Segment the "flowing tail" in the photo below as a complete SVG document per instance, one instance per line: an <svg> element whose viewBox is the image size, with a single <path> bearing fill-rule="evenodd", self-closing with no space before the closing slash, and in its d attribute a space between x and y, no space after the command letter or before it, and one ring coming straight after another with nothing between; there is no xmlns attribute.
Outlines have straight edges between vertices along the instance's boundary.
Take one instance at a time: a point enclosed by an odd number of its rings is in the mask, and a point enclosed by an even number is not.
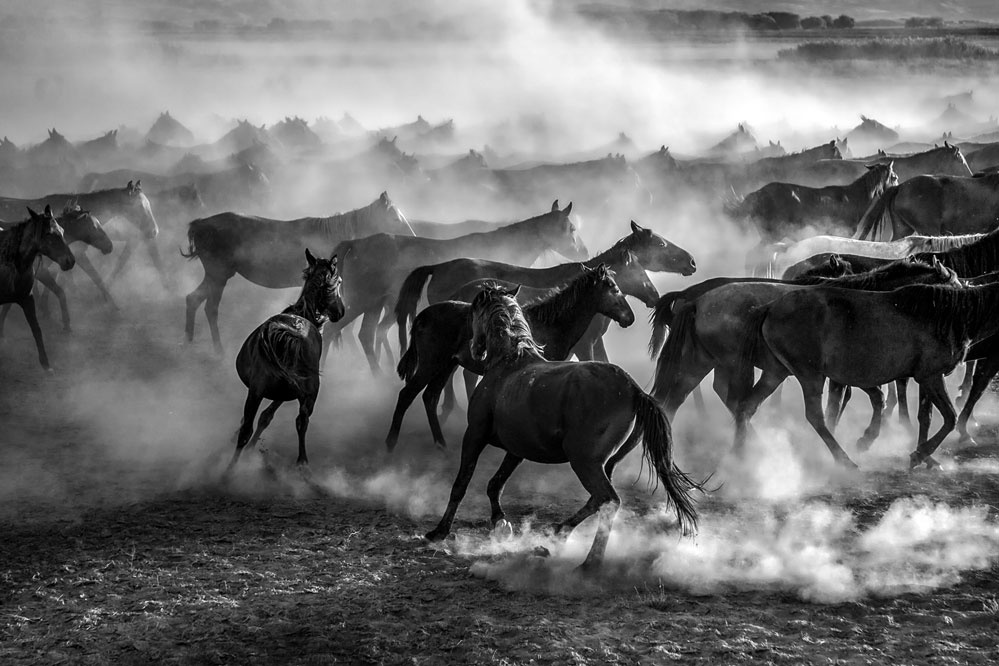
<svg viewBox="0 0 999 666"><path fill-rule="evenodd" d="M673 322L673 309L684 291L680 290L663 294L656 303L650 316L652 331L648 349L650 357L654 359L659 352L669 332Z"/></svg>
<svg viewBox="0 0 999 666"><path fill-rule="evenodd" d="M856 231L852 238L863 240L886 241L893 240L894 225L893 221L894 209L894 202L899 190L899 186L894 186L885 190L883 194L870 205L858 223Z"/></svg>
<svg viewBox="0 0 999 666"><path fill-rule="evenodd" d="M259 331L258 350L261 358L271 366L271 370L295 388L299 393L308 393L305 384L312 375L307 371L309 365L309 356L307 347L300 336L283 327L272 327L266 326Z"/></svg>
<svg viewBox="0 0 999 666"><path fill-rule="evenodd" d="M406 334L407 324L415 318L417 307L425 284L434 272L438 265L425 265L414 269L406 278L401 286L398 299L395 306L396 319L399 331L400 345L400 353L405 353L407 346Z"/></svg>
<svg viewBox="0 0 999 666"><path fill-rule="evenodd" d="M194 226L197 221L193 221L189 225L187 236L189 245L187 254L182 248L180 251L181 256L189 260L193 260L199 256L195 239L198 234Z"/></svg>
<svg viewBox="0 0 999 666"><path fill-rule="evenodd" d="M635 429L643 439L643 455L654 471L656 477L666 491L668 502L675 510L680 527L684 534L696 532L698 518L694 500L690 495L692 490L703 491L703 484L694 481L676 466L673 460L673 443L670 423L664 411L653 398L636 386L634 403L635 415Z"/></svg>
<svg viewBox="0 0 999 666"><path fill-rule="evenodd" d="M681 367L683 357L696 345L695 330L696 308L695 301L683 304L673 318L673 324L669 336L666 340L657 360L652 395L661 404L665 401L674 382L673 381L677 368Z"/></svg>

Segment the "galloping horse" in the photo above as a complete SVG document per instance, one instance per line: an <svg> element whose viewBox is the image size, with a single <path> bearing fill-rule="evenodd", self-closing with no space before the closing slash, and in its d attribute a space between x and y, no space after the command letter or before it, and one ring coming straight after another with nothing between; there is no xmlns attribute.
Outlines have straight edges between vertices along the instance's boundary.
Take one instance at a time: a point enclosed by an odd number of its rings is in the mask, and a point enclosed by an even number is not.
<svg viewBox="0 0 999 666"><path fill-rule="evenodd" d="M236 448L228 469L235 465L243 448L249 443L255 445L277 410L286 401L295 400L299 401L299 413L296 420L299 448L297 465L308 465L305 443L305 436L320 386L319 366L322 349L321 329L327 320L335 321L343 316L344 307L340 291L341 279L337 270L337 257L334 253L329 260L315 258L307 248L305 254L308 264L303 274L304 284L298 300L281 313L270 318L253 331L244 342L236 358L237 373L248 390L242 422L238 432ZM260 405L264 398L273 401L261 414L255 431L252 425Z"/></svg>
<svg viewBox="0 0 999 666"><path fill-rule="evenodd" d="M365 238L340 242L335 251L345 259L342 268L345 281L347 313L340 323L340 328L359 316L364 316L358 336L373 372L378 372L379 364L375 349L375 339L380 315L389 303L394 301L406 276L416 267L429 262L442 262L460 257L473 257L503 261L519 260L531 263L546 249L550 249L570 259L586 259L587 252L570 217L572 203L560 211L555 200L550 212L488 232L470 234L456 238L443 240L385 234L375 234Z"/></svg>
<svg viewBox="0 0 999 666"><path fill-rule="evenodd" d="M110 254L113 248L112 242L101 226L100 222L86 211L78 209L66 209L57 220L64 232L64 239L67 245L79 242L96 248L104 254ZM64 331L69 332L71 329L68 305L64 290L58 284L55 275L43 259L36 272L35 279L55 295L59 301ZM85 271L100 291L105 301L113 303L113 299L96 270L85 255L81 253L76 259L76 263ZM2 336L4 323L11 307L11 303L6 303L0 309L0 336ZM45 308L43 301L42 308L44 314Z"/></svg>
<svg viewBox="0 0 999 666"><path fill-rule="evenodd" d="M188 229L189 251L181 254L188 259L200 258L205 271L205 277L199 286L186 297L186 333L188 341L193 341L195 313L203 301L216 353L221 353L222 347L218 327L218 310L224 288L229 279L238 273L256 284L270 288L285 288L295 286L300 258L306 246L321 247L326 253L344 239L362 237L381 232L412 234L406 219L383 192L377 200L364 208L323 218L309 217L286 221L224 213L191 222Z"/></svg>
<svg viewBox="0 0 999 666"><path fill-rule="evenodd" d="M72 207L78 206L102 221L106 225L116 218L122 217L136 227L148 249L152 261L164 284L168 284L168 277L160 257L158 248L154 242L159 230L149 200L143 192L140 181L129 181L125 187L75 194L50 194L38 199L25 200L0 197L0 219L15 219L27 205L33 208L48 206L60 210L68 201ZM132 242L129 238L121 237L125 242L125 247L110 278L112 280L123 268L132 251Z"/></svg>
<svg viewBox="0 0 999 666"><path fill-rule="evenodd" d="M684 533L696 526L697 514L690 492L702 488L674 465L671 429L663 410L619 367L604 363L546 362L512 293L489 288L477 295L471 306L471 358L486 364L485 376L473 395L462 445L461 463L445 513L436 528L425 536L432 541L443 540L450 531L457 510L472 477L479 456L488 444L506 450L506 457L488 485L493 527L506 520L499 499L506 481L524 459L545 464L569 463L591 497L579 511L559 524L558 531L570 531L591 515L599 513L598 530L582 568L592 570L600 565L620 500L610 481L616 466L642 439L645 457L665 490Z"/></svg>
<svg viewBox="0 0 999 666"><path fill-rule="evenodd" d="M75 258L65 241L62 229L52 214L51 207L47 206L41 216L28 207L29 219L0 232L0 303L16 303L22 308L36 344L40 364L47 370L51 370L36 313L32 289L35 281L34 266L39 256L45 256L58 263L62 270L69 270L75 265Z"/></svg>
<svg viewBox="0 0 999 666"><path fill-rule="evenodd" d="M438 397L458 364L473 374L483 374L485 369L466 354L471 335L470 306L465 302L452 300L433 304L419 313L413 325L412 343L400 360L397 371L406 384L400 391L390 430L386 440L389 451L394 449L405 412L419 393L424 390L424 403L435 443L442 449L447 447L436 414ZM543 347L545 358L555 361L565 360L594 317L599 314L609 317L625 328L634 322L634 314L611 273L603 263L594 268L580 265L581 273L569 283L524 306L524 314L538 343ZM466 376L466 386L474 386ZM483 288L496 286L487 283Z"/></svg>
<svg viewBox="0 0 999 666"><path fill-rule="evenodd" d="M935 435L921 442L910 456L911 469L925 462L929 468L939 466L931 455L954 426L956 416L943 379L964 358L969 344L999 331L999 284L961 289L945 286L908 286L888 292L871 292L822 287L791 292L758 310L748 326L739 373L751 385L754 365L763 367L763 375L749 393L739 401L736 411L737 441L744 439L749 420L763 400L789 375L795 375L804 393L806 418L825 443L836 460L844 465L855 466L825 424L820 403L825 377L845 385L872 388L906 377L914 377L924 394L943 415L944 423Z"/></svg>

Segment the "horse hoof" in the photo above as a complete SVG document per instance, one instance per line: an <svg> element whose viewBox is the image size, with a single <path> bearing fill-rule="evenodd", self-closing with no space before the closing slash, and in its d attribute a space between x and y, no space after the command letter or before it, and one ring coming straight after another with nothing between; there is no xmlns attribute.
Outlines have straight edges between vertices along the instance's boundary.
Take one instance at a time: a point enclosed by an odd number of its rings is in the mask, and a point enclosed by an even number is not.
<svg viewBox="0 0 999 666"><path fill-rule="evenodd" d="M444 540L448 537L449 533L439 529L435 529L425 535L425 539L430 542L435 543L440 542Z"/></svg>
<svg viewBox="0 0 999 666"><path fill-rule="evenodd" d="M844 457L838 461L841 467L846 470L855 471L859 470L859 466L848 457Z"/></svg>
<svg viewBox="0 0 999 666"><path fill-rule="evenodd" d="M504 518L502 518L494 524L492 531L493 537L502 540L508 540L513 538L514 531L511 523Z"/></svg>
<svg viewBox="0 0 999 666"><path fill-rule="evenodd" d="M596 559L591 559L588 557L583 563L576 568L576 571L587 577L595 576L599 571L601 567L601 561Z"/></svg>
<svg viewBox="0 0 999 666"><path fill-rule="evenodd" d="M942 471L942 465L936 460L931 456L926 456L925 463L928 470L938 471Z"/></svg>
<svg viewBox="0 0 999 666"><path fill-rule="evenodd" d="M959 440L958 445L961 447L977 447L978 443L971 434L963 434Z"/></svg>
<svg viewBox="0 0 999 666"><path fill-rule="evenodd" d="M856 443L856 447L859 452L867 452L871 447L874 441L873 437L863 436L858 439Z"/></svg>
<svg viewBox="0 0 999 666"><path fill-rule="evenodd" d="M923 461L922 456L918 452L914 452L910 454L909 470L912 470L919 466Z"/></svg>

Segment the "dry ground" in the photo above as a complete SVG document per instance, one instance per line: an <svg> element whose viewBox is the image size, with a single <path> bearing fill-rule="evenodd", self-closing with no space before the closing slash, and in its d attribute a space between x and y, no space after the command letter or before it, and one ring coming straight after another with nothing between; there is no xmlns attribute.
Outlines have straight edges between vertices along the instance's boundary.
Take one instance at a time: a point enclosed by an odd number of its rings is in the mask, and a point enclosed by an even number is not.
<svg viewBox="0 0 999 666"><path fill-rule="evenodd" d="M182 305L177 297L151 303L125 296L121 315L77 302L77 331L68 336L46 326L57 373L41 373L19 314L14 312L0 354L3 382L0 392L0 524L0 659L1 663L453 663L540 664L669 663L995 663L999 656L999 590L995 509L999 502L996 450L986 444L936 474L903 472L904 451L869 460L860 475L828 480L779 497L733 490L739 475L730 475L723 490L702 502L703 523L697 543L677 539L659 494L632 484L638 460L617 478L631 512L620 518L603 575L585 580L571 571L586 546L586 530L564 545L537 527L556 522L586 498L567 470L519 471L506 496L520 536L510 542L487 535L484 485L500 457L485 455L457 524L458 538L442 548L429 548L419 536L435 524L456 466L454 457L433 452L418 403L404 430L401 456L386 462L380 445L396 387L391 378L370 379L361 362L344 353L329 371L309 440L315 491L288 466L294 455L293 407L279 413L266 444L277 474L267 475L252 455L229 484L219 481L243 397L229 360L217 363L208 353L202 319L196 345L181 345ZM233 304L252 291L237 286L227 296L222 320L231 347L272 305L241 309ZM890 549L871 545L887 528L894 507L908 511ZM711 428L695 422L677 428L678 441ZM717 461L709 464L688 453L685 464L706 473ZM461 435L461 414L447 425L452 443ZM790 463L781 460L768 474L788 479ZM800 448L818 448L818 440L800 429ZM829 583L845 569L847 582L840 588ZM930 535L906 540L922 528Z"/></svg>

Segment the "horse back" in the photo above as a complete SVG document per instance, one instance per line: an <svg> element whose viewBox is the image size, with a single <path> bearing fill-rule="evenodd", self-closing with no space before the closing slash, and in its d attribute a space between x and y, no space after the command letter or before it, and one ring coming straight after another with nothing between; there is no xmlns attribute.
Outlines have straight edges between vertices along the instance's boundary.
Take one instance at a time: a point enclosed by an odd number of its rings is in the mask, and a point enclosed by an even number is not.
<svg viewBox="0 0 999 666"><path fill-rule="evenodd" d="M237 374L246 386L272 400L294 400L301 395L317 392L319 385L319 367L322 349L321 334L310 321L297 315L282 313L267 319L248 336L237 355L236 364Z"/></svg>

